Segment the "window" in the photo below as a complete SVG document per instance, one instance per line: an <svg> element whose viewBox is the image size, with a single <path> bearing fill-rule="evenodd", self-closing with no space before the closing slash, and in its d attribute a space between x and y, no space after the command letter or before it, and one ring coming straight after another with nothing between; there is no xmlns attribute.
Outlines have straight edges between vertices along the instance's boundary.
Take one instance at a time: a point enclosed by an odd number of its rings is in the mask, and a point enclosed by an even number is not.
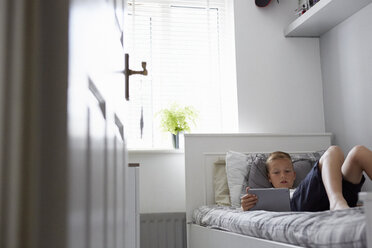
<svg viewBox="0 0 372 248"><path fill-rule="evenodd" d="M233 132L237 131L237 108L233 25L229 20L229 7L225 5L225 0L180 0L176 1L162 0L128 0L127 44L129 48L131 68L135 65L140 67L142 61L146 61L149 75L145 77L139 75L131 76L130 91L131 98L128 116L127 138L129 148L164 148L171 147L170 133L162 133L159 125L160 121L156 114L162 109L168 107L173 103L193 106L199 113L197 124L192 130L193 132L208 133ZM144 126L142 136L140 130L140 121L143 115Z"/></svg>

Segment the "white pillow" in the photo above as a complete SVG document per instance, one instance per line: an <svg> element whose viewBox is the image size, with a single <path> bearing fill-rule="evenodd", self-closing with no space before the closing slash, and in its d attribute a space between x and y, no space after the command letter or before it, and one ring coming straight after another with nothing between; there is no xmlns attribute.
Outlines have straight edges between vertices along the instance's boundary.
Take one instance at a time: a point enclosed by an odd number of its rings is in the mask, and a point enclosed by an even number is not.
<svg viewBox="0 0 372 248"><path fill-rule="evenodd" d="M242 194L245 194L245 190L247 186L249 174L250 166L248 166L248 155L239 152L229 151L226 155L226 169L227 179L230 195L231 206L238 208L241 206L241 202L240 198Z"/></svg>

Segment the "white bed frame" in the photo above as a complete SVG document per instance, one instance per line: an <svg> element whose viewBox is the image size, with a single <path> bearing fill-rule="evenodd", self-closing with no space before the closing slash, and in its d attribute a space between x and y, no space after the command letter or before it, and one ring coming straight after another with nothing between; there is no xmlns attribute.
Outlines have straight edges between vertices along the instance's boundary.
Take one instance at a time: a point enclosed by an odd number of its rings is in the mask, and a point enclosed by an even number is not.
<svg viewBox="0 0 372 248"><path fill-rule="evenodd" d="M227 151L231 150L245 153L262 152L270 152L278 150L289 152L307 152L323 150L327 148L331 145L331 133L325 133L321 134L185 134L185 158L186 190L186 211L187 233L187 244L188 248L229 248L252 247L256 248L279 247L299 247L293 245L246 236L203 227L192 223L192 211L199 206L214 204L213 175L213 163L220 158L224 158ZM364 204L366 209L367 229L367 234L372 234L372 192L368 193L361 193L360 198L364 200ZM372 248L372 235L367 235L368 248Z"/></svg>

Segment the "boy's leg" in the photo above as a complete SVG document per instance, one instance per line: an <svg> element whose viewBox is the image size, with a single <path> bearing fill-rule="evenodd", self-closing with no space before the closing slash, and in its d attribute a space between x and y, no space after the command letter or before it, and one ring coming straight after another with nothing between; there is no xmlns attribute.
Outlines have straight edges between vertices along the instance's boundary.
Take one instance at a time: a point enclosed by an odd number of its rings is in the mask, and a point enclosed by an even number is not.
<svg viewBox="0 0 372 248"><path fill-rule="evenodd" d="M348 154L342 167L342 173L345 179L351 183L356 184L360 183L362 177L362 173L364 170L371 180L372 178L372 151L367 148L363 146L355 146Z"/></svg>
<svg viewBox="0 0 372 248"><path fill-rule="evenodd" d="M344 162L344 155L342 151L339 147L335 146L331 146L322 156L319 161L319 167L321 171L322 176L322 180L329 200L330 206L330 210L344 209L349 207L342 193L342 175L341 168Z"/></svg>

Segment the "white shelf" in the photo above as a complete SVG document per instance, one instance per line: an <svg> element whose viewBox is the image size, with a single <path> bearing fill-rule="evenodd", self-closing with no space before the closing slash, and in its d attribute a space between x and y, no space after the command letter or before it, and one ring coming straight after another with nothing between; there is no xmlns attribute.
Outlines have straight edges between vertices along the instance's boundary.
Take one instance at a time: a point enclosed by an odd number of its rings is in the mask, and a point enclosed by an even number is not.
<svg viewBox="0 0 372 248"><path fill-rule="evenodd" d="M318 37L328 31L333 27L345 20L352 15L372 2L372 0L321 0L317 3L305 13L290 24L284 29L284 35L287 37Z"/></svg>

